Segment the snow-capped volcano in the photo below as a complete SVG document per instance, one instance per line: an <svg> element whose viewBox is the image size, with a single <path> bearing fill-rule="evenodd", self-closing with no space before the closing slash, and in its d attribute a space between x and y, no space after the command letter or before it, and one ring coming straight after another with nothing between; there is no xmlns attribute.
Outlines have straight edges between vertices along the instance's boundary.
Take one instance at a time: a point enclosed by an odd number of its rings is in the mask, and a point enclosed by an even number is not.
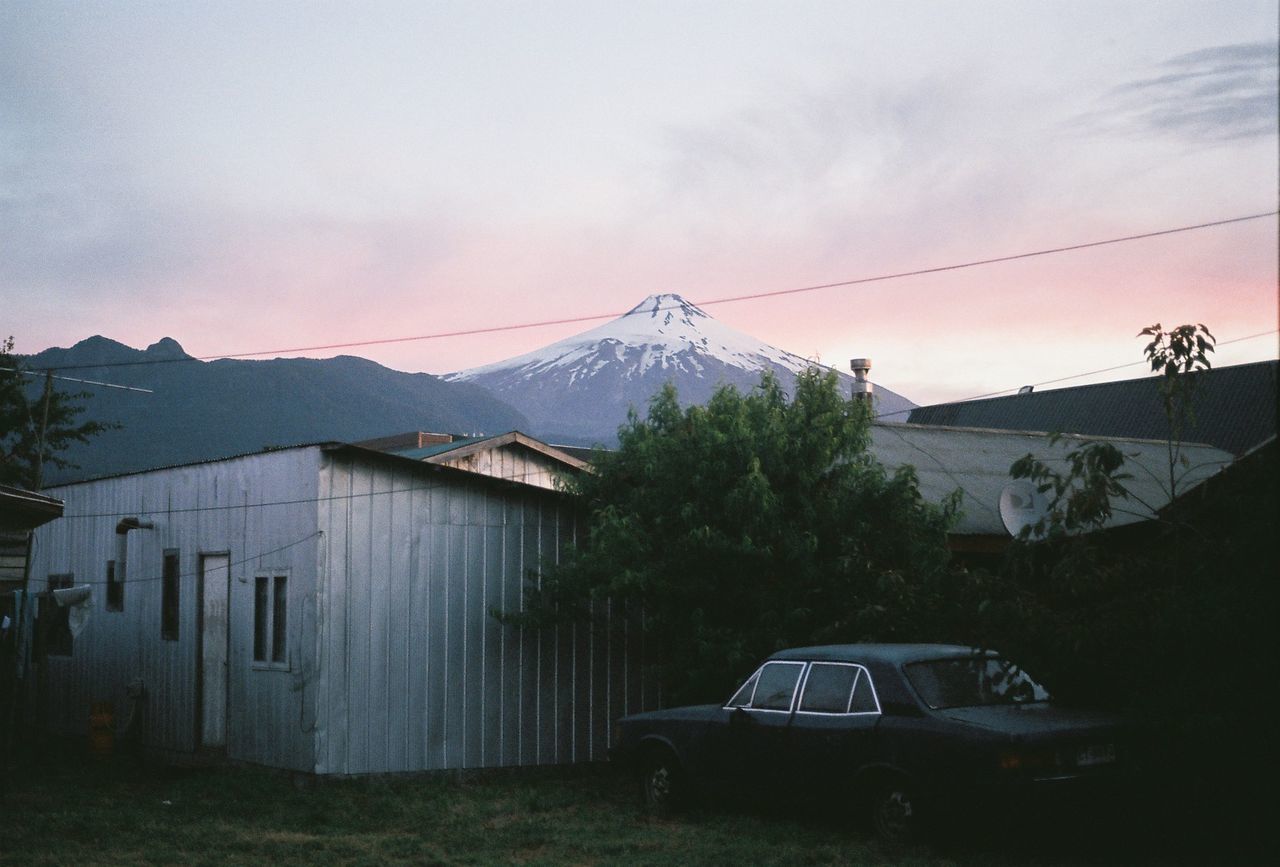
<svg viewBox="0 0 1280 867"><path fill-rule="evenodd" d="M538 435L566 440L611 441L631 405L643 412L651 396L667 382L674 382L683 403L704 402L721 382L746 390L758 383L762 372L773 371L786 386L813 362L772 346L727 326L676 294L652 295L624 315L598 327L511 359L450 374L446 379L479 383L528 416ZM877 413L904 413L915 405L897 394L876 385Z"/></svg>

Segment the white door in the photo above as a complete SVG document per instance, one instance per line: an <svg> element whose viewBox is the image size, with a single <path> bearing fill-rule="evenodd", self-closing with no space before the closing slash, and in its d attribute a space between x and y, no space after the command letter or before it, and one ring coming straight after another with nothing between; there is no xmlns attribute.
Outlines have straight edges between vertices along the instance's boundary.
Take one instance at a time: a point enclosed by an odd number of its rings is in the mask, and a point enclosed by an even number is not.
<svg viewBox="0 0 1280 867"><path fill-rule="evenodd" d="M225 747L226 739L229 627L229 557L225 555L203 555L201 560L202 604L201 657L201 744L205 747Z"/></svg>

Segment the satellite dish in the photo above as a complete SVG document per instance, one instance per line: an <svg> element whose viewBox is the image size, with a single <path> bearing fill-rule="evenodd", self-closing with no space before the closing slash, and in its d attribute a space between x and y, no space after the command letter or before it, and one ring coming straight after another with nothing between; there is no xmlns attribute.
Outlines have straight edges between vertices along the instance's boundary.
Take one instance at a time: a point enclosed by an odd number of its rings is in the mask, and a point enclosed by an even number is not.
<svg viewBox="0 0 1280 867"><path fill-rule="evenodd" d="M1047 499L1029 480L1020 479L1012 482L1004 487L999 498L999 511L1003 524L1011 536L1017 537L1025 527L1033 527L1048 514L1049 508ZM1034 540L1043 538L1047 534L1042 531L1037 533L1033 530L1029 537Z"/></svg>

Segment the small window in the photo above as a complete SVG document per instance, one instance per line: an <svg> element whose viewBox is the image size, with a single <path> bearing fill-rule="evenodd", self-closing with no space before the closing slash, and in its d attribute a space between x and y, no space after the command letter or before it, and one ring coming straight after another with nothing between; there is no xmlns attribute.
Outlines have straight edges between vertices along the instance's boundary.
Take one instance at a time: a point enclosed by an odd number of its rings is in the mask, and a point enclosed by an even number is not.
<svg viewBox="0 0 1280 867"><path fill-rule="evenodd" d="M116 560L108 560L106 566L106 610L119 612L124 610L124 598L123 575L118 574Z"/></svg>
<svg viewBox="0 0 1280 867"><path fill-rule="evenodd" d="M860 671L856 666L830 663L814 663L807 678L799 710L806 712L842 714L847 713L854 688L854 684Z"/></svg>
<svg viewBox="0 0 1280 867"><path fill-rule="evenodd" d="M253 620L254 624L253 655L254 662L282 666L287 665L287 617L288 575L259 575L254 580L254 605Z"/></svg>
<svg viewBox="0 0 1280 867"><path fill-rule="evenodd" d="M178 640L180 619L180 575L178 550L168 548L163 554L162 578L161 631L163 640Z"/></svg>
<svg viewBox="0 0 1280 867"><path fill-rule="evenodd" d="M861 670L856 682L850 707L850 713L880 713L880 708L871 681L869 673L865 670Z"/></svg>
<svg viewBox="0 0 1280 867"><path fill-rule="evenodd" d="M726 706L731 707L746 707L750 705L753 693L758 679L759 673L757 670L740 688L730 700Z"/></svg>
<svg viewBox="0 0 1280 867"><path fill-rule="evenodd" d="M42 601L41 606L41 618L49 617L49 625L45 634L47 654L57 656L71 656L73 649L73 639L70 629L70 608L59 605L50 597L47 612ZM48 587L49 591L72 588L75 576L69 573L48 576Z"/></svg>
<svg viewBox="0 0 1280 867"><path fill-rule="evenodd" d="M767 663L761 670L751 707L755 709L789 711L799 678L804 667L803 663L779 663Z"/></svg>
<svg viewBox="0 0 1280 867"><path fill-rule="evenodd" d="M287 576L279 575L274 577L274 588L272 610L272 651L271 658L273 663L284 663L286 659L286 648Z"/></svg>

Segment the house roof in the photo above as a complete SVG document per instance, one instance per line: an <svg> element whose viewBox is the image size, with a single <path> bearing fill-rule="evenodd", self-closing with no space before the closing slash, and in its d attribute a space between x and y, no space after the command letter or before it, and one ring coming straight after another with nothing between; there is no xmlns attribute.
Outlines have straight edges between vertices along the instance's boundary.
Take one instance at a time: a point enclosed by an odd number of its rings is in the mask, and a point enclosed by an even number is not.
<svg viewBox="0 0 1280 867"><path fill-rule="evenodd" d="M587 466L587 462L564 451L518 431L510 431L503 434L493 436L458 438L451 442L430 444L417 448L393 451L397 456L419 460L436 462L440 460L459 458L481 451L512 445L521 446L546 456L575 470Z"/></svg>
<svg viewBox="0 0 1280 867"><path fill-rule="evenodd" d="M961 514L952 534L1008 537L998 508L1002 493L1012 480L1008 472L1014 462L1029 452L1058 471L1066 471L1066 454L1086 441L1111 441L1126 456L1124 471L1133 477L1123 482L1132 495L1129 499L1113 503L1113 518L1104 526L1113 527L1149 520L1170 501L1167 441L1123 438L1064 436L1053 446L1045 435L1025 432L896 423L875 423L872 428L871 452L890 472L908 464L915 468L921 493L925 500L938 503L958 488L962 493ZM1184 444L1182 450L1188 465L1176 467L1179 496L1231 463L1234 457L1225 450L1206 445Z"/></svg>
<svg viewBox="0 0 1280 867"><path fill-rule="evenodd" d="M63 514L64 505L61 500L12 486L0 485L0 530L12 531L33 529L57 518Z"/></svg>
<svg viewBox="0 0 1280 867"><path fill-rule="evenodd" d="M918 407L912 410L907 421L916 424L1064 433L1147 439L1168 439L1169 426L1158 390L1160 377L1150 377L1033 392L1002 397ZM1187 375L1194 383L1192 406L1194 418L1183 432L1183 440L1213 445L1239 456L1277 433L1277 372L1280 362L1273 360L1216 368Z"/></svg>

